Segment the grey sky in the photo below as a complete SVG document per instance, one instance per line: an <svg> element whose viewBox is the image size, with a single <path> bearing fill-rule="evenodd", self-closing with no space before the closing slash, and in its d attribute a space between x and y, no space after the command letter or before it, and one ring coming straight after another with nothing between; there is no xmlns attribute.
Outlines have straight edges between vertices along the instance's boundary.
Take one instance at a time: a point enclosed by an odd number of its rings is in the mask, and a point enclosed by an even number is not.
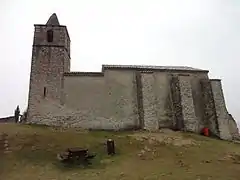
<svg viewBox="0 0 240 180"><path fill-rule="evenodd" d="M240 120L240 108L238 108L240 96L239 90L240 86L239 53L240 55L240 0L123 0L119 1L115 0L78 0L43 0L39 1L33 0L0 0L0 38L2 43L0 45L0 61L1 65L0 80L1 87L0 116L7 116L12 114L15 107L19 104L22 111L27 107L28 89L34 24L45 24L49 17L53 12L57 13L60 23L67 26L71 39L71 71L101 71L101 64L128 64L163 65L185 65L210 70L210 78L221 78L225 95L227 106L229 111L235 118Z"/></svg>

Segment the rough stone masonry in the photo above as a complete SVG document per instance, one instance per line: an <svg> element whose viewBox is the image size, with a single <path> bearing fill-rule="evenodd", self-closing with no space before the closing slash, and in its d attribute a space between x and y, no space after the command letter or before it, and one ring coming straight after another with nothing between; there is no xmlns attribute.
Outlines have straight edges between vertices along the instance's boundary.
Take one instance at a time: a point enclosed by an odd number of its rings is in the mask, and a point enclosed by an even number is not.
<svg viewBox="0 0 240 180"><path fill-rule="evenodd" d="M207 70L203 70L189 67L147 66L107 65L102 65L102 72L70 72L70 38L66 26L60 25L55 12L49 19L46 24L35 24L30 80L27 122L32 123L57 126L78 127L92 129L118 130L123 129L145 129L153 131L162 128L168 128L199 133L203 127L209 127L211 131L217 136L223 139L230 140L238 136L238 131L236 123L226 108L223 92L220 79L209 79Z"/></svg>

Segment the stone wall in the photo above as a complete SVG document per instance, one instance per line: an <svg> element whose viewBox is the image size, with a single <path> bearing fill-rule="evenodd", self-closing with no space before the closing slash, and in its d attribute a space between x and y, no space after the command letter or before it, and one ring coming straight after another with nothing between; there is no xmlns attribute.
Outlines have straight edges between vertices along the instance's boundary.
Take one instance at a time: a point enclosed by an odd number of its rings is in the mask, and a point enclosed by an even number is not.
<svg viewBox="0 0 240 180"><path fill-rule="evenodd" d="M135 72L129 71L125 72L111 71L110 70L103 73L65 73L64 80L64 105L61 105L47 98L39 104L40 115L36 115L32 118L34 122L41 124L54 125L62 125L66 126L96 129L136 129L139 125L139 119L137 107L136 80Z"/></svg>
<svg viewBox="0 0 240 180"><path fill-rule="evenodd" d="M139 125L138 101L137 98L137 86L136 75L135 71L122 70L105 70L104 73L105 83L105 87L107 106L105 107L107 112L108 118L109 119L118 123L119 127L123 127L129 129L133 128L137 128Z"/></svg>
<svg viewBox="0 0 240 180"><path fill-rule="evenodd" d="M0 123L15 123L15 117L13 116L8 116L10 117L6 117L0 118Z"/></svg>
<svg viewBox="0 0 240 180"><path fill-rule="evenodd" d="M222 88L221 81L217 79L211 79L211 84L213 95L213 97L215 105L216 113L218 125L219 130L220 138L226 140L231 140L232 138L229 128L229 123L228 119L229 119L228 113L225 105L225 101Z"/></svg>
<svg viewBox="0 0 240 180"><path fill-rule="evenodd" d="M179 83L181 99L182 113L182 115L184 122L185 127L184 128L186 131L197 132L199 128L199 123L197 119L195 114L195 110L194 106L192 93L191 78L189 75L179 75Z"/></svg>
<svg viewBox="0 0 240 180"><path fill-rule="evenodd" d="M230 133L233 139L235 139L239 140L240 138L239 133L239 129L238 129L236 121L234 119L231 114L228 114L228 118L229 116L228 121L229 121L228 124Z"/></svg>
<svg viewBox="0 0 240 180"><path fill-rule="evenodd" d="M143 128L149 130L156 130L160 128L172 128L176 129L196 132L200 132L201 128L207 126L215 134L220 134L221 139L230 139L237 132L236 128L235 121L229 118L225 105L220 81L213 80L209 81L205 76L198 76L187 73L183 74L159 72L142 71L116 70L107 70L102 73L91 73L69 72L64 74L64 87L61 104L50 97L43 98L32 108L36 108L34 116L31 117L31 122L42 124L77 127L95 129L130 129ZM202 105L202 115L196 116L196 103L200 108ZM196 99L196 95L200 93L202 98ZM194 89L199 92L194 94ZM202 90L196 89L202 86ZM195 84L199 82L199 87Z"/></svg>
<svg viewBox="0 0 240 180"><path fill-rule="evenodd" d="M155 82L154 91L156 98L156 110L158 122L158 128L172 128L173 126L173 112L171 96L171 89L170 85L171 77L168 73L162 72L155 72L154 74L155 78Z"/></svg>
<svg viewBox="0 0 240 180"><path fill-rule="evenodd" d="M204 127L208 127L213 134L219 137L219 135L220 137L218 124L216 110L214 100L211 83L209 79L203 79L205 80L201 80L200 82L202 89L202 96L201 96L203 100L204 104L203 109L204 119L203 124L204 122Z"/></svg>
<svg viewBox="0 0 240 180"><path fill-rule="evenodd" d="M142 85L143 87L142 80L142 76L141 72L137 71L135 72L136 76L136 87L135 85L136 89L137 103L137 110L136 114L137 112L139 122L138 123L138 128L142 129L143 127L144 129L144 115L143 98L143 92Z"/></svg>
<svg viewBox="0 0 240 180"><path fill-rule="evenodd" d="M33 45L36 46L55 47L64 47L64 48L67 53L67 55L70 59L70 45L71 43L69 35L67 29L67 27L62 25L47 25L35 24L34 27L35 27L34 34ZM47 39L47 31L48 31L51 30L53 31L53 40L52 42L48 42Z"/></svg>
<svg viewBox="0 0 240 180"><path fill-rule="evenodd" d="M47 98L62 104L61 100L63 96L63 91L62 93L63 85L63 73L70 70L70 41L67 30L65 26L39 25L35 25L34 39L33 43L32 60L30 78L29 92L28 105L28 119L33 120L35 116L44 115L45 113L41 107L41 103L45 101L45 98ZM52 29L53 33L53 41L48 43L47 38L47 31Z"/></svg>
<svg viewBox="0 0 240 180"><path fill-rule="evenodd" d="M169 79L171 90L170 88L171 94L170 92L169 98L171 103L167 108L169 112L168 117L173 120L173 125L172 127L177 130L181 130L185 129L191 131L192 131L191 128L187 127L187 129L184 121L183 108L182 103L183 99L181 98L187 98L190 103L187 107L191 105L193 113L194 114L192 119L194 122L191 121L193 126L195 130L194 131L199 133L203 127L204 125L203 121L204 117L203 118L204 114L202 98L202 93L200 81L202 79L208 79L208 77L207 73L189 73L184 72L180 73L174 73L170 74ZM182 88L180 88L180 79L182 82ZM184 90L185 87L188 88ZM172 110L172 115L171 112L171 108Z"/></svg>
<svg viewBox="0 0 240 180"><path fill-rule="evenodd" d="M180 86L179 79L177 75L173 75L171 81L171 85L172 103L174 116L173 117L173 128L176 130L184 130L184 123L182 111L181 101L181 97Z"/></svg>
<svg viewBox="0 0 240 180"><path fill-rule="evenodd" d="M194 107L195 115L198 122L199 123L198 126L199 127L197 132L199 133L204 126L204 104L202 96L202 93L201 80L208 80L209 78L207 73L195 73L190 75L191 79L192 94Z"/></svg>
<svg viewBox="0 0 240 180"><path fill-rule="evenodd" d="M156 107L156 101L157 101L154 87L155 83L155 80L153 72L142 72L141 78L142 84L142 91L143 101L144 117L143 115L144 123L144 129L151 130L155 130L159 129L157 114Z"/></svg>
<svg viewBox="0 0 240 180"><path fill-rule="evenodd" d="M106 103L105 84L105 80L103 74L99 73L85 74L69 73L64 75L64 95L65 100L63 101L65 106L73 110L74 111L85 111L89 114L93 114L94 113L96 117L100 117L98 116L105 117L106 115L105 108L107 104Z"/></svg>

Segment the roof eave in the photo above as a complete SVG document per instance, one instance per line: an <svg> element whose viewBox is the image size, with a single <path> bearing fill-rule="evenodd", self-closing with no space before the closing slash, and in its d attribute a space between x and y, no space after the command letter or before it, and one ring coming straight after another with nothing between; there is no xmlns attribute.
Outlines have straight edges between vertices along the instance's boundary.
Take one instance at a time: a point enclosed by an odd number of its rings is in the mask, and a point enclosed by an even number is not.
<svg viewBox="0 0 240 180"><path fill-rule="evenodd" d="M185 72L200 73L209 73L209 71L207 70L199 70L195 69L197 70L181 69L164 69L148 68L132 67L111 67L103 66L102 68L102 72L104 72L106 70L128 70L143 71L147 71L162 72Z"/></svg>

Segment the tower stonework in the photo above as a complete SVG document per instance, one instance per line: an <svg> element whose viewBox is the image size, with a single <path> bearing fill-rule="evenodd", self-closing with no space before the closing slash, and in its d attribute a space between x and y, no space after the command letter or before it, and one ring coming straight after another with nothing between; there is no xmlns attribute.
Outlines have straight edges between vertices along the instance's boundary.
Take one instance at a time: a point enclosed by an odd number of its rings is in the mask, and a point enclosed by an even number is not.
<svg viewBox="0 0 240 180"><path fill-rule="evenodd" d="M57 103L61 103L62 98L63 94L63 85L64 87L63 78L63 74L70 71L70 40L66 26L60 25L57 17L54 12L45 25L39 24L34 25L35 27L33 44L32 57L31 69L30 78L29 97L28 102L28 117L30 118L36 115L39 115L45 113L41 111L41 105L44 101L49 100L53 101Z"/></svg>
<svg viewBox="0 0 240 180"><path fill-rule="evenodd" d="M209 79L207 70L183 66L151 66L129 65L102 65L102 72L70 72L70 40L66 26L61 26L55 13L49 19L45 25L35 25L30 79L27 122L35 124L42 124L52 126L63 126L90 129L115 130L126 129L145 129L151 131L155 131L163 128L200 133L204 127L210 128L210 133L224 139L229 140L239 137L238 129L235 121L232 116L228 113L225 103L224 96L220 80Z"/></svg>

